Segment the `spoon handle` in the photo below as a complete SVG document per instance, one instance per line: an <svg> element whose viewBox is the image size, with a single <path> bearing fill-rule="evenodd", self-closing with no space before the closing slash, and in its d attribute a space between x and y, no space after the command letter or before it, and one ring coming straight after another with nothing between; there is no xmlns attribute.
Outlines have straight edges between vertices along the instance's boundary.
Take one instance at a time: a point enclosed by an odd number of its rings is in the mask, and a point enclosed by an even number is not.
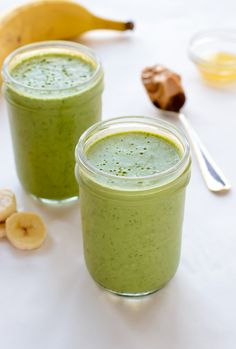
<svg viewBox="0 0 236 349"><path fill-rule="evenodd" d="M202 143L199 137L195 131L189 123L184 114L180 113L179 118L188 134L193 146L201 171L202 175L209 190L216 192L226 191L230 189L231 185L230 183L219 168L205 147Z"/></svg>

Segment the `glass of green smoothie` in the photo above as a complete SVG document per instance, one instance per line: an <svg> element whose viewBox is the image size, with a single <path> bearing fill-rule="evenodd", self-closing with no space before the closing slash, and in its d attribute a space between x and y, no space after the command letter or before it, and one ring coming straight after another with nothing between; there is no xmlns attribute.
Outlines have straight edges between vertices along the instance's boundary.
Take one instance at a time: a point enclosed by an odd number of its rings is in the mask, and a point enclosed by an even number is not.
<svg viewBox="0 0 236 349"><path fill-rule="evenodd" d="M16 50L8 56L4 63L3 70L3 89L8 108L17 173L22 186L28 193L46 203L64 203L78 199L78 187L74 174L74 150L80 136L88 127L101 119L101 97L103 89L103 71L100 63L95 56L92 50L82 45L76 43L60 41L48 41L25 46Z"/></svg>
<svg viewBox="0 0 236 349"><path fill-rule="evenodd" d="M83 233L83 239L85 259L88 270L95 281L106 289L120 295L131 296L139 296L155 292L164 286L173 276L177 269L180 257L182 225L184 212L185 190L190 178L190 169L191 163L189 145L183 133L172 125L156 118L139 117L121 117L97 123L91 127L82 135L76 148L76 167L75 172L80 188L80 199Z"/></svg>

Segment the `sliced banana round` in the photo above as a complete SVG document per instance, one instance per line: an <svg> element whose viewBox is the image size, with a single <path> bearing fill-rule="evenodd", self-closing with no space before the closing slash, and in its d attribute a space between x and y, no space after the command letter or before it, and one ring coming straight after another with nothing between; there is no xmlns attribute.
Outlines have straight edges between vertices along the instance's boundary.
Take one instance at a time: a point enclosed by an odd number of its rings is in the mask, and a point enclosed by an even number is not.
<svg viewBox="0 0 236 349"><path fill-rule="evenodd" d="M5 223L0 223L0 239L6 236L6 230Z"/></svg>
<svg viewBox="0 0 236 349"><path fill-rule="evenodd" d="M40 216L32 212L18 212L11 215L6 221L6 235L10 242L17 248L24 250L29 250L37 248L41 246L44 241L46 237L46 229L45 225Z"/></svg>
<svg viewBox="0 0 236 349"><path fill-rule="evenodd" d="M15 195L11 190L5 189L1 189L0 192L0 222L4 222L9 216L15 212L16 212L16 200Z"/></svg>

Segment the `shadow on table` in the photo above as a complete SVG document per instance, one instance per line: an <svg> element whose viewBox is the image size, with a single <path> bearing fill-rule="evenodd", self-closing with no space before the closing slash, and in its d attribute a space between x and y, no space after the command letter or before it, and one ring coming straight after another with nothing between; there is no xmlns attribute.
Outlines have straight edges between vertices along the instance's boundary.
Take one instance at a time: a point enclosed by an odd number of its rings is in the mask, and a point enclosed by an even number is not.
<svg viewBox="0 0 236 349"><path fill-rule="evenodd" d="M158 291L150 295L145 296L141 297L126 297L114 295L108 292L104 293L104 297L106 298L106 302L115 308L116 312L119 312L129 324L137 325L141 325L146 322L147 323L155 318L154 314L161 314L167 308L172 308L174 314L175 305L171 304L178 302L178 298L181 293L180 288L182 288L176 276L175 278L168 283L165 287Z"/></svg>
<svg viewBox="0 0 236 349"><path fill-rule="evenodd" d="M50 215L51 218L55 217L56 218L65 216L72 215L79 210L79 200L71 203L65 204L52 205L43 203L33 197L27 193L21 188L21 194L24 204L24 210L30 210L34 211L35 210L39 210L42 214L47 215L45 216Z"/></svg>

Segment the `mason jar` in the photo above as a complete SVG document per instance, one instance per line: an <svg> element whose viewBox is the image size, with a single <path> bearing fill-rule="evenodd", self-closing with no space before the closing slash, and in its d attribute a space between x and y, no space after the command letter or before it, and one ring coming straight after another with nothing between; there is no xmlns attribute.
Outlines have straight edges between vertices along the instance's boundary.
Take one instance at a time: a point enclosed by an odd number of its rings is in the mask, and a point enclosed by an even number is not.
<svg viewBox="0 0 236 349"><path fill-rule="evenodd" d="M97 123L83 133L76 148L76 166L75 171L80 190L80 201L83 235L84 254L87 267L93 279L104 288L117 294L129 296L136 296L148 294L160 289L172 278L177 269L180 257L182 228L185 199L185 190L190 178L190 169L191 163L189 145L183 132L170 124L159 119L139 116L129 117L120 117ZM165 170L146 175L126 176L127 168L119 173L109 169L113 161L111 154L110 161L104 160L100 151L104 140L110 144L106 149L109 154L121 153L120 157L124 163L132 160L132 143L126 141L127 135L140 132L147 135L148 149L141 144L136 143L137 149L147 149L147 153L139 152L144 155L144 162L150 160L149 169L158 158L147 154L154 146L148 136L160 137L175 146L180 155L178 161ZM90 150L96 148L96 160L101 165L95 166L91 159ZM123 135L119 141L123 142L121 147L113 138L118 135ZM127 149L124 144L128 144ZM165 157L164 161L169 161Z"/></svg>
<svg viewBox="0 0 236 349"><path fill-rule="evenodd" d="M82 133L90 126L100 120L102 104L101 98L103 89L103 71L100 63L92 50L85 46L67 41L49 41L28 45L17 49L6 58L3 67L3 89L8 108L17 174L20 181L26 192L46 203L61 203L76 200L79 194L78 186L74 176L74 150L77 142Z"/></svg>

